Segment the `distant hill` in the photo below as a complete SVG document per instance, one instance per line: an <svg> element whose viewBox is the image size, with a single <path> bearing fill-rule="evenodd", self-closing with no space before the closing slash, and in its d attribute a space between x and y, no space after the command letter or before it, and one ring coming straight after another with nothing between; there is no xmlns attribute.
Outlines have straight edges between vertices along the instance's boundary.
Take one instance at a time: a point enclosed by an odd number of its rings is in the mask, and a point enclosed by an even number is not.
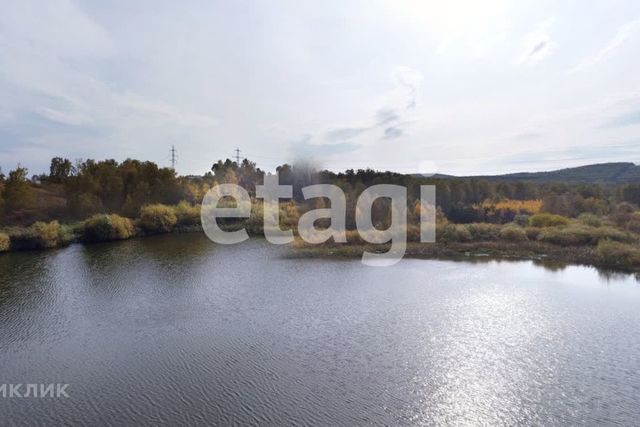
<svg viewBox="0 0 640 427"><path fill-rule="evenodd" d="M438 174L433 177L439 178L480 179L496 182L505 181L527 181L540 183L551 182L562 182L572 184L590 183L605 184L640 183L640 166L630 162L617 162L611 163L594 164L545 172L524 172L499 175L469 176L458 177L449 175Z"/></svg>

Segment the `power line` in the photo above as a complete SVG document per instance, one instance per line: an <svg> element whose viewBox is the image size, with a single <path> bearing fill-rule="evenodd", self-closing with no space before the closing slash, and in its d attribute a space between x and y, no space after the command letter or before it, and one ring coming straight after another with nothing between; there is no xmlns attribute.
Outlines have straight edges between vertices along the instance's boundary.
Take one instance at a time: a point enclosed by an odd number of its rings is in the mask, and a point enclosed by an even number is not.
<svg viewBox="0 0 640 427"><path fill-rule="evenodd" d="M175 171L175 166L177 162L176 150L174 145L172 145L171 150L171 166Z"/></svg>
<svg viewBox="0 0 640 427"><path fill-rule="evenodd" d="M411 173L415 172L419 169L419 165L410 163L396 164L382 164L369 163L365 160L359 159L340 159L338 162L325 160L319 163L327 163L328 169L333 168L340 170L352 169L356 170L369 168L374 170L383 171L391 171L401 173ZM259 162L255 162L258 167L273 169L284 164L294 164L295 162L285 160L280 157L275 157L258 155L249 152L249 155L245 155L244 158L251 159L257 158ZM240 149L236 147L234 157L238 165L240 165Z"/></svg>

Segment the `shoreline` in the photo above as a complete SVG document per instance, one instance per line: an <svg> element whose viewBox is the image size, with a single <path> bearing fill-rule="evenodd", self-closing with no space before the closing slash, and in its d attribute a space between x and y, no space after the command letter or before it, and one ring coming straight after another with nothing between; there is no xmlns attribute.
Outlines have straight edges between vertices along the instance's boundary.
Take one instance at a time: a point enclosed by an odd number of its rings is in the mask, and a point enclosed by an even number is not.
<svg viewBox="0 0 640 427"><path fill-rule="evenodd" d="M605 271L634 274L640 272L640 264L628 266L602 262L597 253L595 246L562 246L535 241L514 242L500 241L455 242L441 241L434 243L407 242L405 257L415 259L455 260L462 261L499 260L511 261L526 260L537 262L550 266L554 264L567 265L580 265L593 267ZM360 258L364 251L383 253L389 249L389 244L378 244L347 243L341 244L329 243L317 245L310 245L297 238L290 246L286 256L292 259L317 258L338 259L349 259ZM132 236L126 239L113 239L98 241L85 241L80 234L54 247L32 247L12 248L7 251L0 252L0 256L10 253L58 249L77 244L88 245L174 234L204 233L200 224L191 226L178 226L168 232L149 233L139 230ZM247 230L251 238L264 238L263 233Z"/></svg>
<svg viewBox="0 0 640 427"><path fill-rule="evenodd" d="M514 243L490 241L480 241L468 243L422 243L408 242L404 258L423 259L459 260L469 261L486 259L511 261L524 260L538 262L548 265L556 264L589 266L606 271L626 273L640 273L640 264L629 267L613 265L601 262L592 247L564 247L536 242L528 242ZM381 246L356 244L347 244L340 246L305 246L296 248L290 252L291 258L359 258L365 250L370 252L383 253L388 247L383 251Z"/></svg>

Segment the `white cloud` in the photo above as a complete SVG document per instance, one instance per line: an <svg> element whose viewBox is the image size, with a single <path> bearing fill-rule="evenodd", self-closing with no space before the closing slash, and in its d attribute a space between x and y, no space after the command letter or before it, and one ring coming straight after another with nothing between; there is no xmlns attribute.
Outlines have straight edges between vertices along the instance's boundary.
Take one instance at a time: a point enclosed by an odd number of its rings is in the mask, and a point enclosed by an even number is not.
<svg viewBox="0 0 640 427"><path fill-rule="evenodd" d="M423 77L421 72L408 66L396 66L391 70L390 77L393 87L381 96L374 113L369 117L360 119L355 123L347 126L333 127L326 134L326 138L331 141L337 142L349 141L358 139L363 146L381 139L394 139L405 135L407 126L411 123L412 112L417 106Z"/></svg>
<svg viewBox="0 0 640 427"><path fill-rule="evenodd" d="M575 66L568 70L568 74L576 73L593 66L605 59L609 54L615 50L640 30L640 18L635 19L635 20L628 22L620 27L614 36L605 47L600 50L595 54L584 59Z"/></svg>
<svg viewBox="0 0 640 427"><path fill-rule="evenodd" d="M184 6L168 0L153 1L153 11L135 2L106 3L81 0L49 2L22 0L3 5L0 25L0 161L5 169L20 161L37 173L45 169L51 155L123 159L129 156L168 164L168 148L175 143L180 153L180 173L203 173L217 158L229 156L237 145L248 155L269 157L269 167L287 159L292 142L307 134L312 136L304 145L313 155L326 157L325 167L385 167L409 172L418 170L420 163L435 161L445 172L484 172L491 158L512 168L513 158L533 144L542 150L560 149L578 142L592 146L633 140L632 127L593 128L635 109L635 105L592 108L600 99L640 90L634 71L640 67L640 57L613 53L633 45L630 39L638 30L638 19L620 28L619 24L640 15L640 4L631 0L579 9L550 1L542 7L538 1L524 0L519 2L458 0L451 2L426 0L278 3L256 0L249 9L234 2L197 2ZM568 77L564 70L592 52L581 67L588 67L606 59L612 67L592 67L592 72Z"/></svg>
<svg viewBox="0 0 640 427"><path fill-rule="evenodd" d="M551 28L555 19L548 19L538 24L536 29L522 37L521 48L522 52L517 62L519 64L531 64L536 63L544 59L550 55L558 44L551 38Z"/></svg>
<svg viewBox="0 0 640 427"><path fill-rule="evenodd" d="M212 115L194 111L188 106L178 105L162 98L163 93L144 93L137 88L118 85L104 73L120 59L117 46L110 33L73 3L63 2L37 5L26 2L13 2L4 9L0 21L0 68L0 91L12 96L0 96L0 116L11 121L17 141L0 141L0 152L5 151L4 157L13 159L17 152L47 152L51 155L115 157L137 156L149 158L145 148L163 141L167 146L179 138L204 142L218 122ZM28 146L40 148L29 151ZM18 149L8 144L22 146ZM47 162L44 155L40 162ZM42 118L40 123L34 117Z"/></svg>
<svg viewBox="0 0 640 427"><path fill-rule="evenodd" d="M92 120L89 118L80 114L67 111L62 111L51 108L45 107L41 107L36 110L37 114L51 121L71 126L77 126L91 124Z"/></svg>
<svg viewBox="0 0 640 427"><path fill-rule="evenodd" d="M396 99L391 101L396 107L406 109L415 109L418 101L418 95L422 86L423 76L421 72L412 68L405 66L398 66L392 69L391 78L396 87L396 88L390 95ZM408 102L404 101L408 98Z"/></svg>

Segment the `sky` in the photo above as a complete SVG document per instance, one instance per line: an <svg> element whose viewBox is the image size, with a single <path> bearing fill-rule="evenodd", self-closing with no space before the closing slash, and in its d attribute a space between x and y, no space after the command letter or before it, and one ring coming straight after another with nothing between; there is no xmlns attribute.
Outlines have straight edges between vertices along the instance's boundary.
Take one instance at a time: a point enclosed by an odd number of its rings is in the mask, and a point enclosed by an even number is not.
<svg viewBox="0 0 640 427"><path fill-rule="evenodd" d="M169 166L171 145L177 148L179 174L203 174L215 161L233 156L235 148L263 169L272 170L277 164L306 160L332 170L368 167L414 173L482 174L548 170L609 161L640 162L640 1L584 1L423 0L363 1L142 1L0 0L0 165L5 173L20 164L29 168L30 174L46 172L53 156L75 159L135 158Z"/></svg>

